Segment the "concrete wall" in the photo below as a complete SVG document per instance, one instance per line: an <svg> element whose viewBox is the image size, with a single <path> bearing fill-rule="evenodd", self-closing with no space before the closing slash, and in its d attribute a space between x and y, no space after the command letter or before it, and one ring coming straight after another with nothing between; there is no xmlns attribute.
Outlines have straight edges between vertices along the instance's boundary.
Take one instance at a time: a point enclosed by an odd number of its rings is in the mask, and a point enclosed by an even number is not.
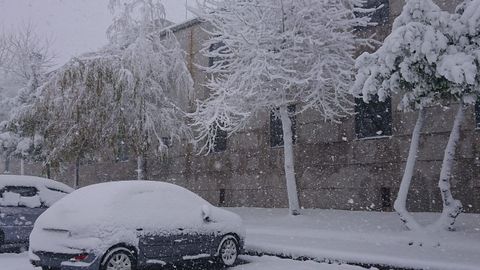
<svg viewBox="0 0 480 270"><path fill-rule="evenodd" d="M309 111L297 116L297 142L294 148L296 172L301 205L306 208L327 208L361 210L393 210L388 206L382 205L382 193L389 193L392 206L401 179L408 151L410 137L416 118L416 113L404 113L396 110L394 105L392 119L394 136L374 139L356 139L354 117L346 119L342 124L325 123L317 112ZM189 188L214 204L229 206L287 207L283 162L283 149L269 146L270 126L268 112L260 112L245 130L228 139L226 152L198 156L189 144L176 142L165 157L149 157L148 162L148 178L172 182ZM409 208L413 211L439 211L441 207L440 195L437 185L444 148L447 142L456 108L435 108L428 109L427 123L423 131L420 146L420 152L409 200ZM452 179L454 195L463 201L466 211L480 213L480 130L475 130L474 108L469 108L466 121L462 127L461 138ZM205 98L209 92L202 86L207 76L194 64L207 65L209 60L200 54L203 40L209 38L201 29L206 26L197 22L191 22L175 29L175 34L185 50L189 68L195 81L196 98ZM132 160L127 162L104 161L100 163L82 165L80 186L117 179L135 179L136 162ZM73 183L73 166L67 166L64 171L54 177L69 184ZM391 0L391 22L400 12L404 2ZM373 29L380 40L388 34L391 24ZM27 165L27 173L38 174L41 170L35 164ZM453 9L453 1L440 1L443 7ZM11 171L19 173L18 164L13 164ZM398 104L398 97L394 97L393 104Z"/></svg>

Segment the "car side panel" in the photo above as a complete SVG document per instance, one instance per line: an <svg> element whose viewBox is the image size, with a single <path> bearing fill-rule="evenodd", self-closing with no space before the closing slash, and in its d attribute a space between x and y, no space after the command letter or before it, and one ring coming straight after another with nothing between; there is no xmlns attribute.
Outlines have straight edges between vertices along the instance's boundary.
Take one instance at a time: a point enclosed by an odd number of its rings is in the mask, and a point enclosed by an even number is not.
<svg viewBox="0 0 480 270"><path fill-rule="evenodd" d="M140 252L144 255L146 259L159 260L165 260L169 258L174 256L174 254L178 252L174 250L173 246L178 236L173 235L159 234L154 234L148 233L146 234L140 234L139 241L139 246Z"/></svg>
<svg viewBox="0 0 480 270"><path fill-rule="evenodd" d="M27 243L35 221L46 209L44 208L11 207L0 207L0 228L4 233L4 242L8 244L9 243Z"/></svg>
<svg viewBox="0 0 480 270"><path fill-rule="evenodd" d="M161 260L167 262L182 260L193 256L212 254L212 247L215 241L215 237L211 234L187 233L183 232L183 230L177 230L177 231L169 235L159 234L161 235L148 234L140 236L140 251L147 259L156 260Z"/></svg>

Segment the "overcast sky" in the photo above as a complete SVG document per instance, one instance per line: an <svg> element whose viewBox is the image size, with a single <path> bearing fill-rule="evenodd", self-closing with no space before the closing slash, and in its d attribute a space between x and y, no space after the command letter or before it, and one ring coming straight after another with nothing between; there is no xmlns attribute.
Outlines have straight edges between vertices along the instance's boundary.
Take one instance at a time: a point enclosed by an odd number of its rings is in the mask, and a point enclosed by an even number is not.
<svg viewBox="0 0 480 270"><path fill-rule="evenodd" d="M38 33L49 37L54 41L52 46L57 56L57 63L61 64L67 61L71 57L86 52L98 49L106 43L105 30L111 22L111 16L107 7L108 0L0 0L0 29L8 31L22 26L28 23L32 23L35 27ZM168 19L174 22L180 22L186 20L185 0L163 0L166 10ZM187 0L189 5L195 4L195 0ZM188 17L193 16L188 13Z"/></svg>

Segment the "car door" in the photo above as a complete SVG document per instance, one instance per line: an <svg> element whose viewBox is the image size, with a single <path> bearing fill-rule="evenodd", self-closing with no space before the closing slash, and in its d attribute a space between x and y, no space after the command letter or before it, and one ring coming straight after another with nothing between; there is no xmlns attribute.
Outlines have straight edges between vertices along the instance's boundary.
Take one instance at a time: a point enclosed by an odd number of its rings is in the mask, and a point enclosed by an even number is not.
<svg viewBox="0 0 480 270"><path fill-rule="evenodd" d="M215 238L215 221L211 218L210 213L210 206L204 205L198 208L199 216L199 226L195 228L187 228L181 236L175 241L179 243L177 249L182 250L182 259L195 259L199 258L206 257L212 254L212 248L214 244Z"/></svg>
<svg viewBox="0 0 480 270"><path fill-rule="evenodd" d="M177 235L174 241L174 248L180 252L179 257L184 260L193 259L204 257L209 254L208 250L209 234L205 233L204 228L197 228L192 229L186 228L182 233Z"/></svg>
<svg viewBox="0 0 480 270"><path fill-rule="evenodd" d="M142 228L137 229L139 237L140 248L146 258L151 259L167 261L172 261L205 257L210 254L211 247L214 237L210 234L204 233L204 228L194 228L186 226L174 229L167 232L144 233Z"/></svg>
<svg viewBox="0 0 480 270"><path fill-rule="evenodd" d="M169 261L176 260L187 254L187 250L189 238L184 232L185 228L179 228L172 230L167 231L151 232L144 232L142 228L138 228L137 231L139 236L140 248L144 255L147 259L151 259Z"/></svg>

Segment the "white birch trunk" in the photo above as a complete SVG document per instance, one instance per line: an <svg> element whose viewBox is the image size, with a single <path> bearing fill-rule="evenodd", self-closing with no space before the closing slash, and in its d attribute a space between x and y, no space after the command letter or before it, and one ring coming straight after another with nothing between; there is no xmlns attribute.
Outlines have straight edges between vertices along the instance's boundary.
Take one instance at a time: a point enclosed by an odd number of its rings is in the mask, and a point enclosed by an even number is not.
<svg viewBox="0 0 480 270"><path fill-rule="evenodd" d="M462 101L457 112L447 146L445 150L438 186L441 192L443 205L443 210L441 216L433 226L433 229L438 230L442 229L449 230L454 230L453 226L457 217L463 210L461 202L453 198L451 191L451 185L450 181L455 157L456 148L460 139L460 133L461 125L465 117L465 107Z"/></svg>
<svg viewBox="0 0 480 270"><path fill-rule="evenodd" d="M20 173L21 175L25 175L25 162L23 158L21 158L20 163Z"/></svg>
<svg viewBox="0 0 480 270"><path fill-rule="evenodd" d="M287 193L288 197L289 209L291 215L299 215L300 213L298 195L296 181L295 177L293 145L292 122L289 116L288 110L288 106L282 106L279 111L282 122L283 135L284 145L284 167L286 179Z"/></svg>
<svg viewBox="0 0 480 270"><path fill-rule="evenodd" d="M137 157L137 180L143 180L145 179L144 174L143 167L144 169L144 160L142 156L140 155L138 156Z"/></svg>
<svg viewBox="0 0 480 270"><path fill-rule="evenodd" d="M413 216L408 212L406 204L407 204L407 199L414 171L415 165L418 155L420 136L422 128L424 124L425 116L425 110L421 109L418 114L418 118L413 132L410 147L404 174L402 179L397 197L395 201L394 206L395 211L399 214L400 218L404 223L406 227L410 230L421 230L421 225L417 223Z"/></svg>

